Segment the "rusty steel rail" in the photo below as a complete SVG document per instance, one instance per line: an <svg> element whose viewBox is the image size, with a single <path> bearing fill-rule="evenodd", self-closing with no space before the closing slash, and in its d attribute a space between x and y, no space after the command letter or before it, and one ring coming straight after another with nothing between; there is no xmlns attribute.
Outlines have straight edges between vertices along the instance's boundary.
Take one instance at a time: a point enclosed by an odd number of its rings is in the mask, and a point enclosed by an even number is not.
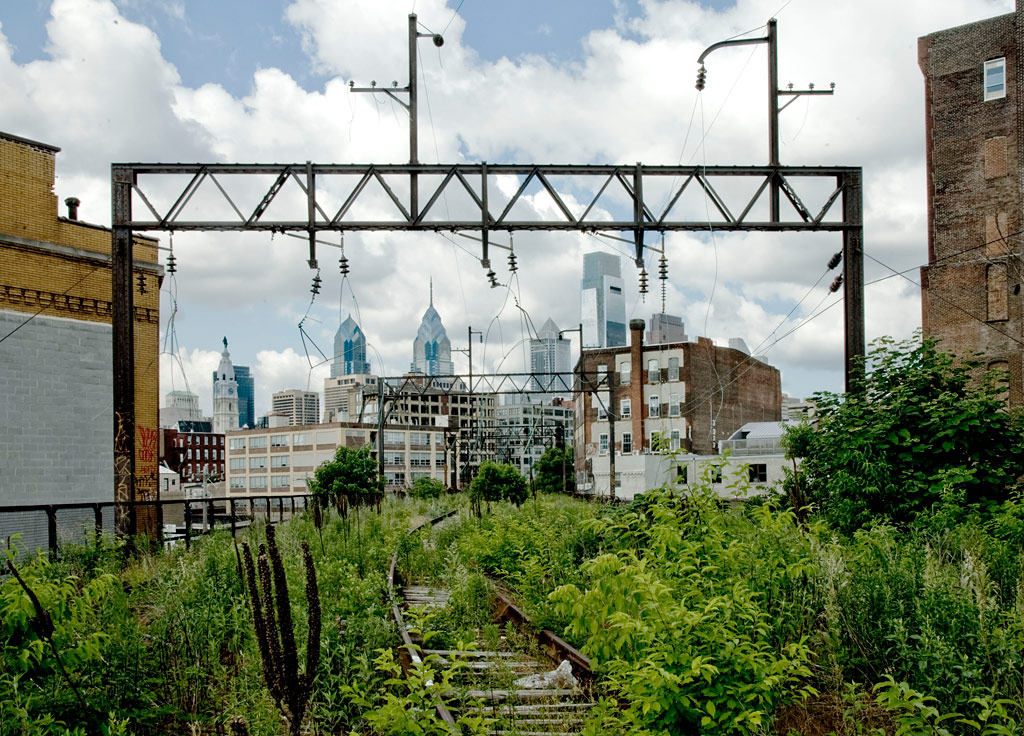
<svg viewBox="0 0 1024 736"><path fill-rule="evenodd" d="M422 663L419 649L409 635L408 630L405 624L400 602L395 594L399 580L397 570L397 563L399 550L397 546L391 558L387 579L387 588L391 601L392 616L396 624L402 640L400 659L403 672L407 674L412 665ZM425 528L434 526L456 514L458 510L453 510L424 522L413 528L406 536L408 538L418 533ZM459 732L455 719L443 702L439 700L436 706L436 711L438 715L455 733Z"/></svg>
<svg viewBox="0 0 1024 736"><path fill-rule="evenodd" d="M491 611L491 620L499 624L510 622L519 630L531 636L542 656L497 648L501 651L456 651L444 649L423 649L411 638L402 613L403 605L446 605L449 592L432 586L410 584L401 580L397 568L399 551L396 547L388 573L388 589L391 596L392 613L401 637L400 658L404 673L423 661L423 655L436 656L439 664L450 664L457 659L463 660L468 675L486 680L498 672L499 676L554 675L549 669L553 664L568 663L576 683L571 686L554 680L543 684L514 683L468 690L466 695L477 702L476 707L491 707L498 714L493 734L518 733L555 734L574 733L594 703L579 700L580 696L590 692L595 678L589 659L553 632L546 630L536 631L524 612L500 586L500 581L492 580L498 586ZM435 711L454 733L459 733L458 723L452 711L457 709L439 698ZM453 511L422 523L410 531L406 538L438 524L457 513Z"/></svg>

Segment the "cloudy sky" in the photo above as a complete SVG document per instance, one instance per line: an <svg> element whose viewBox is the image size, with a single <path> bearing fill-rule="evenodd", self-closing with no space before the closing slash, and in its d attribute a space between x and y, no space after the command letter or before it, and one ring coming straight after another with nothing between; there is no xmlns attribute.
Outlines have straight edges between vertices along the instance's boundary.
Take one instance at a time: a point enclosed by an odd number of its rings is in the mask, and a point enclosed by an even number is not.
<svg viewBox="0 0 1024 736"><path fill-rule="evenodd" d="M706 46L778 19L780 83L836 85L835 97L800 98L781 115L782 163L864 167L867 335L909 336L920 323L919 287L891 272L915 268L926 259L923 86L916 53L918 36L1013 10L1011 0L718 0L702 3L677 0L344 0L22 0L0 2L0 130L59 146L56 194L82 198L81 219L108 225L110 162L401 162L408 159L406 118L401 108L383 96L349 93L349 81L406 84L407 15L414 10L425 30L445 35L442 49L422 41L420 159L425 162L719 164L762 164L767 161L764 45L719 50L708 59L708 86L700 96L693 87L697 57ZM266 412L273 390L321 387L328 370L317 350L330 354L339 319L351 311L367 333L373 370L396 376L410 367L412 343L433 279L434 301L455 347L465 347L467 325L486 334L474 347L474 372L519 370L524 363L524 339L550 316L562 328L578 324L581 254L596 249L627 254L627 244L587 235L529 232L515 237L519 274L510 279L501 250L492 259L501 287L489 288L474 241L432 234L348 234L344 242L352 273L342 285L335 248L320 247L322 292L311 305L304 241L277 235L175 234L176 280L167 280L161 308L163 333L177 341L178 358L161 357L161 392L190 385L210 411L210 377L226 334L234 361L255 370L258 414ZM740 337L782 370L783 391L796 396L842 388L842 310L828 294L825 261L842 245L839 234L674 234L665 237L670 272L665 311L683 316L689 336ZM632 258L622 258L628 317L646 318L661 308L658 281L642 301ZM529 202L539 218L551 203L540 195ZM176 290L175 330L168 335L172 285ZM454 352L457 371L466 371L466 356Z"/></svg>

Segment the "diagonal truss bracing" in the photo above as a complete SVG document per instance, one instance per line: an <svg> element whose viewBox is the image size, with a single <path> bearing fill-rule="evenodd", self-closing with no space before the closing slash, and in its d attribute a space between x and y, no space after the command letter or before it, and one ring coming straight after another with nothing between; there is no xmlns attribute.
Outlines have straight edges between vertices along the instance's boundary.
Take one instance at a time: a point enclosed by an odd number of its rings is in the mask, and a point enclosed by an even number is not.
<svg viewBox="0 0 1024 736"><path fill-rule="evenodd" d="M536 230L630 230L640 235L645 231L706 230L710 226L729 231L838 231L862 225L849 219L836 203L860 169L848 167L794 167L597 165L433 164L223 164L114 164L114 170L123 172L144 207L125 224L134 230L295 231L429 230L438 231ZM189 215L189 206L200 186L208 180L235 214L235 219L212 220ZM557 217L539 220L516 219L512 214L528 195L531 184L540 186L557 208ZM353 215L361 201L369 198L369 184L378 184L390 204L390 216L361 220ZM707 198L718 218L691 218L677 208L682 195L695 184ZM244 202L239 195L230 196L222 181L227 176L271 177L272 183L265 189L253 189ZM826 181L832 193L819 212L812 214L797 191L810 180ZM760 203L766 205L773 180L793 207L776 217L753 219L751 214ZM455 191L468 195L472 214L459 217L441 216L436 207L440 198ZM270 217L267 209L289 182L296 184L304 206L292 198L292 211ZM415 174L422 208L407 206L405 193L395 192L395 181L411 180ZM500 207L487 204L498 200L497 176L515 176L520 184ZM750 179L758 183L752 195L723 191L722 182L729 179ZM668 203L657 205L643 194L670 180ZM615 195L627 204L610 219L600 205ZM169 207L155 207L153 191L175 191ZM328 187L340 206L327 206L324 192ZM595 192L585 202L575 203L578 192Z"/></svg>

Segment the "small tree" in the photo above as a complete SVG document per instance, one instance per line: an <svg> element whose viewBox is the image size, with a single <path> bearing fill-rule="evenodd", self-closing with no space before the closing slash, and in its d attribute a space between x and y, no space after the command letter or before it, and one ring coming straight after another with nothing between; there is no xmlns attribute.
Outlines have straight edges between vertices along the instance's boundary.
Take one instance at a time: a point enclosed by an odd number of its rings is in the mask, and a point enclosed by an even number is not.
<svg viewBox="0 0 1024 736"><path fill-rule="evenodd" d="M342 446L338 447L333 460L322 463L314 472L314 477L307 479L308 488L323 502L343 497L350 503L368 503L375 502L383 492L383 483L378 474L377 462L371 457L369 444L356 450Z"/></svg>
<svg viewBox="0 0 1024 736"><path fill-rule="evenodd" d="M546 450L534 466L534 482L536 490L546 493L554 493L563 491L563 469L565 484L564 490L569 493L574 493L573 449L569 447L563 448L553 447Z"/></svg>
<svg viewBox="0 0 1024 736"><path fill-rule="evenodd" d="M434 478L426 477L420 477L415 480L412 485L409 492L413 498L437 498L441 496L444 490L444 486L442 482Z"/></svg>
<svg viewBox="0 0 1024 736"><path fill-rule="evenodd" d="M919 336L903 343L886 337L874 342L866 373L853 393L816 393L816 426L791 429L787 439L790 455L804 459L797 474L788 480L790 496L805 497L816 505L833 525L847 533L877 520L907 525L920 513L944 501L948 507L979 508L1005 500L1024 471L1024 422L1005 408L1006 375L977 373L978 364L941 352L933 339Z"/></svg>
<svg viewBox="0 0 1024 736"><path fill-rule="evenodd" d="M489 504L493 501L506 500L519 506L528 498L528 490L526 482L522 475L512 466L507 464L498 464L491 461L485 461L480 467L469 488L469 497L479 515L480 509L480 502L485 500Z"/></svg>

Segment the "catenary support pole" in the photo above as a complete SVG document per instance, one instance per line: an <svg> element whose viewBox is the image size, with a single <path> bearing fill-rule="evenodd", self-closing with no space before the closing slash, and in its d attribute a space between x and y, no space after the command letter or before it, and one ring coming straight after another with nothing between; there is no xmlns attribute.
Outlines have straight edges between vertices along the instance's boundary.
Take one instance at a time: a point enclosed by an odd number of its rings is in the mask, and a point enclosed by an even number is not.
<svg viewBox="0 0 1024 736"><path fill-rule="evenodd" d="M863 193L860 169L844 174L843 206L844 220L851 225L843 231L843 259L845 346L845 360L846 392L856 390L865 352L864 276L863 271Z"/></svg>
<svg viewBox="0 0 1024 736"><path fill-rule="evenodd" d="M135 499L135 404L134 315L132 270L133 254L133 233L127 225L132 219L132 187L134 176L131 169L113 167L112 172L112 243L111 279L113 375L114 469L115 497L115 531L120 536L136 534L136 514L132 503Z"/></svg>

